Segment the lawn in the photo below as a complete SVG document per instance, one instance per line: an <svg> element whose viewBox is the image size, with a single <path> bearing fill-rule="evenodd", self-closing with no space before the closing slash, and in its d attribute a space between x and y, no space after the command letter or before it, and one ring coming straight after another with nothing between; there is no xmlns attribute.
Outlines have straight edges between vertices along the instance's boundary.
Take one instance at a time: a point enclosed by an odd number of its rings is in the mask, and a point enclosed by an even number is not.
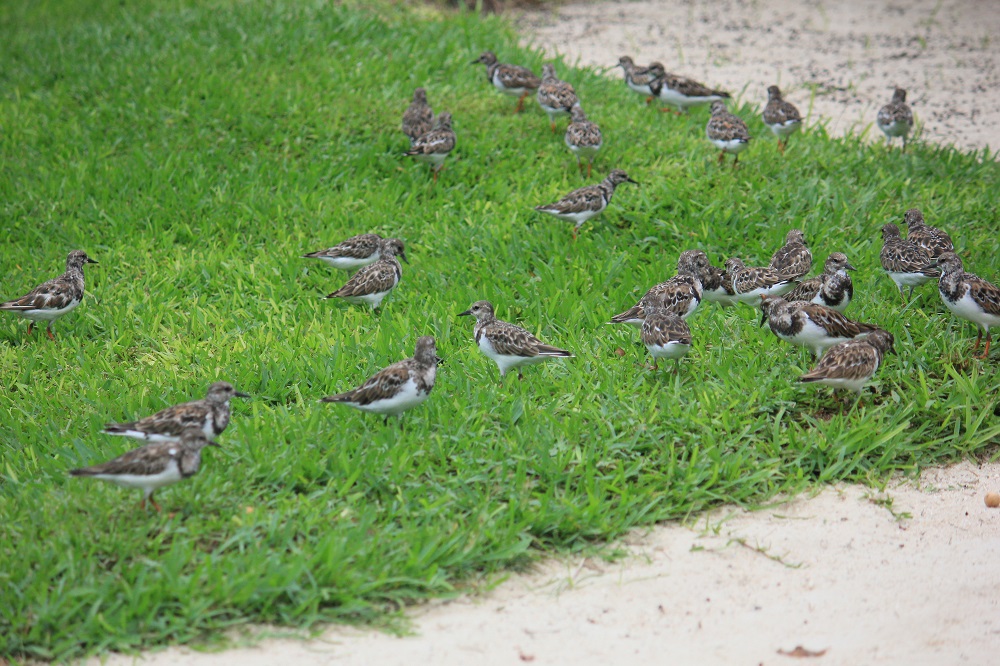
<svg viewBox="0 0 1000 666"><path fill-rule="evenodd" d="M0 312L0 657L58 659L216 637L220 630L256 621L303 628L327 621L384 622L406 604L450 593L550 552L592 548L637 526L686 517L724 502L753 507L776 495L839 480L874 482L965 457L997 457L998 362L971 360L972 327L948 315L931 284L906 308L879 265L880 227L914 205L951 234L971 271L1000 280L999 167L988 157L914 142L906 154L858 139L830 139L818 119L781 154L758 118L760 99L734 104L756 138L736 169L719 167L704 135L705 109L683 117L657 113L619 81L592 70L559 66L606 137L591 183L618 166L642 184L621 186L608 210L572 241L570 225L531 210L583 184L574 159L532 99L519 116L472 62L485 48L540 72L543 54L521 47L504 19L438 13L426 7L362 6L300 1L106 3L16 0L0 8L0 297L13 298L62 271L69 250L84 249L101 264L86 267L88 299L54 326L58 342L25 336L25 321ZM679 374L649 371L635 329L604 324L667 276L684 248L764 263L791 227L803 228L819 265L832 251L844 251L858 269L849 317L885 326L897 344L859 409L842 414L827 392L795 383L810 359L767 332L749 307L722 309L706 303L689 319L695 343ZM138 509L139 493L67 475L67 470L113 458L137 444L98 433L105 422L132 419L202 395L219 378L249 393L195 477L159 493L163 514ZM410 264L380 312L320 298L345 282L345 274L299 256L367 230L403 238ZM354 387L384 365L412 354L418 335L434 335L445 362L430 400L403 417L404 426L318 399ZM471 320L455 316L479 298L494 301L499 315L576 354L505 378L473 345ZM451 110L459 145L434 185L428 167L408 161L399 121L415 86L425 86L435 111Z"/></svg>

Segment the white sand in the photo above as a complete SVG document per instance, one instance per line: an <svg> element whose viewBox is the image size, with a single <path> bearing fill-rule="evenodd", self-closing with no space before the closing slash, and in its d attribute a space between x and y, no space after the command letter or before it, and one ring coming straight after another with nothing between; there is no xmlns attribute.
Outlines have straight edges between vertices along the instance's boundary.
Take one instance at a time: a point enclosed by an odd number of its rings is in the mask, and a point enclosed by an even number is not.
<svg viewBox="0 0 1000 666"><path fill-rule="evenodd" d="M636 2L606 2L572 4L521 14L518 20L526 42L585 65L614 66L621 55L631 55L638 64L661 60L668 69L762 106L767 101L766 86L776 83L804 115L810 110L811 87L817 89L809 123L826 122L832 134L863 130L870 124L869 137L883 139L873 122L879 108L890 100L895 84L905 88L918 122L925 124L923 139L937 143L951 143L963 148L1000 147L1000 3L995 0L895 0L890 2L765 0L745 1L732 0L663 2L644 0ZM622 98L640 106L643 100L623 86Z"/></svg>
<svg viewBox="0 0 1000 666"><path fill-rule="evenodd" d="M142 657L148 666L228 664L247 666L345 664L426 666L536 664L802 664L778 651L828 651L804 663L859 665L985 664L996 660L1000 646L1000 509L986 509L984 493L1000 490L1000 464L964 465L925 473L918 487L906 482L881 495L857 486L841 486L758 513L726 508L701 518L696 526L665 525L634 536L625 543L631 555L617 564L577 559L549 562L531 576L515 576L492 592L413 610L413 636L404 637L332 626L319 639L265 638L253 646L209 654L176 647ZM921 0L892 4L782 1L747 4L730 2L667 4L652 2L570 5L520 18L534 43L578 58L585 64L614 64L620 55L631 54L639 63L659 59L680 72L763 102L765 86L777 81L804 112L808 107L807 82L822 86L811 117L828 119L834 133L859 129L870 123L896 83L909 88L915 113L927 124L925 138L966 147L1000 146L1000 107L997 103L1000 3ZM892 512L912 516L899 520L874 498L892 497ZM622 88L623 103L642 104L642 99ZM111 656L105 664L132 664L133 657Z"/></svg>
<svg viewBox="0 0 1000 666"><path fill-rule="evenodd" d="M240 664L244 666L347 664L420 665L595 664L792 664L778 650L828 651L817 663L852 665L986 664L995 661L1000 640L1000 509L988 509L982 500L987 490L1000 489L1000 463L979 467L966 463L925 473L919 488L907 482L881 494L855 486L831 487L812 499L801 498L758 513L729 509L713 512L693 526L666 525L634 536L625 544L632 555L617 563L576 559L546 563L536 574L516 577L483 596L430 605L412 612L415 635L401 638L378 632L334 627L315 640L266 639L255 646L208 654L177 647L144 657L146 666ZM133 664L133 658L112 657L107 664ZM880 500L892 498L891 513Z"/></svg>

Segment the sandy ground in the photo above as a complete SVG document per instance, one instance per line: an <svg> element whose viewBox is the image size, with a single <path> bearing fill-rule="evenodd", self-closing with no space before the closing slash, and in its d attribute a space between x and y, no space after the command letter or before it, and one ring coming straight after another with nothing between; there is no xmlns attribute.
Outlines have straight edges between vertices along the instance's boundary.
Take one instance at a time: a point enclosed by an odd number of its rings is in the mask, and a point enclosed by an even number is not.
<svg viewBox="0 0 1000 666"><path fill-rule="evenodd" d="M966 463L925 473L918 484L902 483L882 494L857 486L841 486L753 513L729 508L701 517L696 525L666 525L633 535L622 544L630 554L618 563L577 559L547 562L531 575L515 576L490 593L413 609L413 635L404 637L333 626L317 639L263 638L253 645L213 654L176 647L137 659L115 655L91 664L207 665L240 663L244 666L347 664L458 665L664 663L709 665L798 663L796 649L823 654L804 663L862 665L984 664L995 660L1000 642L1000 509L985 508L986 491L1000 491L1000 462L979 467ZM812 85L817 91L810 122L827 121L832 132L859 131L871 122L895 83L907 87L927 140L974 148L1000 147L1000 51L1000 3L921 0L886 3L764 1L576 4L518 18L529 42L587 64L610 65L625 53L642 62L660 59L679 72L763 102L767 85L777 81L805 112ZM641 99L623 88L623 97L641 106Z"/></svg>
<svg viewBox="0 0 1000 666"><path fill-rule="evenodd" d="M813 498L800 498L757 512L723 508L699 519L695 526L666 525L634 535L623 544L631 555L614 564L591 559L552 560L530 575L516 576L488 594L418 608L412 612L414 636L401 637L334 626L318 639L268 638L254 646L207 654L177 647L142 658L144 666L239 664L243 666L353 664L432 666L540 664L795 664L795 648L824 655L805 663L860 665L986 664L995 661L1000 640L1000 509L987 509L983 497L988 490L1000 490L1000 462L979 467L965 463L925 473L918 484L903 483L881 493L855 486L830 487ZM114 656L106 664L133 664L135 658Z"/></svg>
<svg viewBox="0 0 1000 666"><path fill-rule="evenodd" d="M803 114L810 113L809 123L827 122L830 133L859 132L871 124L870 137L883 137L873 123L879 108L890 100L895 84L907 89L909 101L927 141L954 144L963 148L1000 148L1000 3L995 0L892 0L872 3L859 0L714 0L680 0L673 2L645 0L634 2L603 2L571 4L519 14L518 23L527 43L586 65L613 66L621 55L630 55L642 65L659 59L669 70L726 90L745 101L764 106L767 86L776 83ZM623 87L623 94L639 105L643 100ZM817 93L810 112L811 89Z"/></svg>

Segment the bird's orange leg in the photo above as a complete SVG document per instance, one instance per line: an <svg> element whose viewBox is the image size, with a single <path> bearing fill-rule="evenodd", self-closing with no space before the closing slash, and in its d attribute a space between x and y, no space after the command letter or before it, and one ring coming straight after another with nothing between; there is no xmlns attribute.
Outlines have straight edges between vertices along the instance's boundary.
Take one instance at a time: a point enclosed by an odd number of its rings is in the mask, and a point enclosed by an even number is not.
<svg viewBox="0 0 1000 666"><path fill-rule="evenodd" d="M982 355L977 358L984 360L988 357L991 344L991 334L987 331L985 349Z"/></svg>
<svg viewBox="0 0 1000 666"><path fill-rule="evenodd" d="M982 330L977 327L978 331L977 339L975 344L971 351L975 351L978 350L981 344L982 334Z"/></svg>
<svg viewBox="0 0 1000 666"><path fill-rule="evenodd" d="M722 164L724 159L725 153L726 152L722 151L719 156L718 161L719 164Z"/></svg>
<svg viewBox="0 0 1000 666"><path fill-rule="evenodd" d="M592 162L593 161L589 161L588 163L587 174L587 178L589 179L591 178Z"/></svg>
<svg viewBox="0 0 1000 666"><path fill-rule="evenodd" d="M27 336L30 337L32 333L33 329L34 322L29 320L29 322L27 330Z"/></svg>
<svg viewBox="0 0 1000 666"><path fill-rule="evenodd" d="M524 92L519 98L515 108L515 113L520 113L523 109L523 105L524 101L528 95L528 92Z"/></svg>
<svg viewBox="0 0 1000 666"><path fill-rule="evenodd" d="M51 329L51 323L46 329L47 336L48 336L50 340L55 341L55 338L53 333Z"/></svg>
<svg viewBox="0 0 1000 666"><path fill-rule="evenodd" d="M786 142L784 141L779 141L778 145L779 151L783 156L785 152Z"/></svg>

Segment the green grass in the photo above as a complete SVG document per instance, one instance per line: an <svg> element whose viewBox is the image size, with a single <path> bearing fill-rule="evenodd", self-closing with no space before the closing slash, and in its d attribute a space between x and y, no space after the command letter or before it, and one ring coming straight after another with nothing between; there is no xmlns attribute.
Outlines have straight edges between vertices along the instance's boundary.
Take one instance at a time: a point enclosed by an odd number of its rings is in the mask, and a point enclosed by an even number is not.
<svg viewBox="0 0 1000 666"><path fill-rule="evenodd" d="M914 205L955 237L970 270L1000 278L998 167L988 156L917 144L905 155L856 139L831 140L820 127L794 138L784 159L749 104L738 107L756 138L737 171L719 167L704 136L705 110L680 118L650 110L619 81L562 66L606 136L594 178L619 165L643 185L621 187L608 211L570 242L570 226L530 210L584 183L570 154L534 103L519 116L470 63L485 48L540 70L542 54L522 49L504 21L411 8L355 8L318 2L156 3L140 7L67 0L38 5L21 0L0 10L0 268L6 298L61 272L67 251L82 247L101 264L87 269L88 299L55 326L58 342L24 338L25 322L4 313L0 326L0 656L51 659L211 638L221 629L256 621L301 627L327 621L382 622L402 605L444 594L552 551L588 548L655 521L683 518L723 502L754 506L780 493L842 479L873 483L967 456L994 456L999 440L996 361L970 361L971 327L948 316L930 284L905 310L878 264L879 227ZM790 227L804 228L819 263L832 251L844 251L858 268L852 317L886 326L898 343L861 409L841 416L827 393L795 384L808 359L761 328L750 308L722 310L707 303L690 321L696 344L677 375L647 372L634 329L603 325L651 285L673 274L677 254L688 248L764 262ZM133 418L197 396L220 377L251 393L195 478L161 492L164 515L138 511L138 493L66 476L67 469L117 456L135 443L98 434L103 422ZM405 238L410 265L380 314L319 298L344 282L344 274L297 256L369 229ZM406 430L318 398L353 386L388 363L408 355L422 334L433 334L446 361L431 399L405 417ZM472 344L470 321L454 316L481 297L495 302L499 314L578 354L575 359L544 364L499 387L496 369ZM398 119L416 85L426 86L435 109L453 112L459 145L435 187L427 167L406 161Z"/></svg>

